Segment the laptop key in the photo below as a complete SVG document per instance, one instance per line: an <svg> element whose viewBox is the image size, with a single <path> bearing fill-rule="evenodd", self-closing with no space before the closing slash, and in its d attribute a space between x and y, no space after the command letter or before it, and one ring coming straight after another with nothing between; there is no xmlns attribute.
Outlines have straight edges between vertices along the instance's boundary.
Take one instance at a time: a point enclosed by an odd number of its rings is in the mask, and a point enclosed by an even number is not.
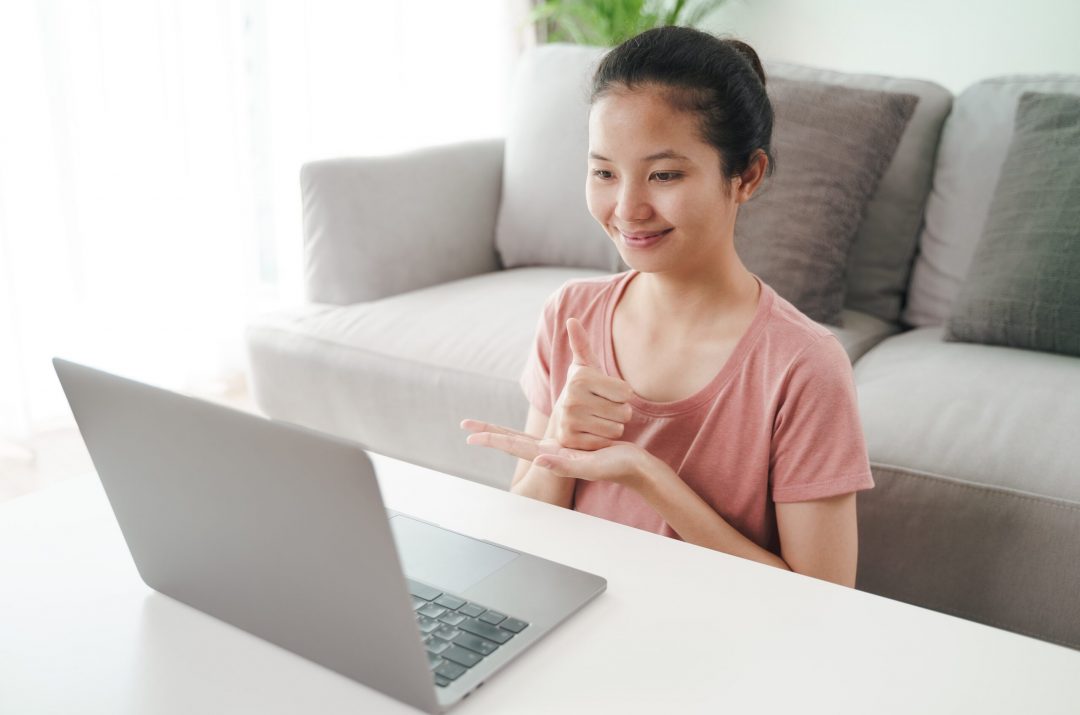
<svg viewBox="0 0 1080 715"><path fill-rule="evenodd" d="M435 674L451 680L455 680L467 671L465 667L453 662L444 660L441 664L434 669Z"/></svg>
<svg viewBox="0 0 1080 715"><path fill-rule="evenodd" d="M454 643L463 647L467 648L485 656L489 655L494 652L498 648L497 644L475 635L463 632L452 640Z"/></svg>
<svg viewBox="0 0 1080 715"><path fill-rule="evenodd" d="M436 620L423 616L419 616L417 620L421 633L428 634L445 624L442 624Z"/></svg>
<svg viewBox="0 0 1080 715"><path fill-rule="evenodd" d="M466 601L445 593L436 599L434 602L451 610L456 610L466 603Z"/></svg>
<svg viewBox="0 0 1080 715"><path fill-rule="evenodd" d="M492 625L497 625L508 617L494 610L488 610L478 618L481 620Z"/></svg>
<svg viewBox="0 0 1080 715"><path fill-rule="evenodd" d="M424 641L426 650L430 654L438 655L451 646L450 641L432 636L428 636Z"/></svg>
<svg viewBox="0 0 1080 715"><path fill-rule="evenodd" d="M415 596L410 596L413 610L415 611L428 604L429 602Z"/></svg>
<svg viewBox="0 0 1080 715"><path fill-rule="evenodd" d="M428 652L426 653L429 663L429 669L433 670L443 663L444 661L442 658L435 654Z"/></svg>
<svg viewBox="0 0 1080 715"><path fill-rule="evenodd" d="M499 644L504 644L514 636L512 632L501 629L479 620L470 618L462 622L458 627L468 632Z"/></svg>
<svg viewBox="0 0 1080 715"><path fill-rule="evenodd" d="M416 611L431 618L437 618L447 612L447 609L430 601Z"/></svg>
<svg viewBox="0 0 1080 715"><path fill-rule="evenodd" d="M457 609L457 610L467 616L476 617L484 613L486 609L475 604L469 603Z"/></svg>
<svg viewBox="0 0 1080 715"><path fill-rule="evenodd" d="M529 624L526 622L513 618L508 618L498 625L500 628L508 630L516 634L525 629Z"/></svg>
<svg viewBox="0 0 1080 715"><path fill-rule="evenodd" d="M465 620L466 616L455 612L448 612L437 619L452 626L456 626Z"/></svg>
<svg viewBox="0 0 1080 715"><path fill-rule="evenodd" d="M474 666L481 661L483 657L470 650L454 645L453 645L440 655L445 659L459 664L467 668Z"/></svg>
<svg viewBox="0 0 1080 715"><path fill-rule="evenodd" d="M432 601L442 595L441 591L409 579L407 583L410 594L428 601Z"/></svg>
<svg viewBox="0 0 1080 715"><path fill-rule="evenodd" d="M441 687L445 687L450 685L451 681L441 676L436 674L435 677L435 682L437 686Z"/></svg>
<svg viewBox="0 0 1080 715"><path fill-rule="evenodd" d="M455 627L444 624L442 624L432 632L432 635L447 641L454 640L452 639L462 632Z"/></svg>

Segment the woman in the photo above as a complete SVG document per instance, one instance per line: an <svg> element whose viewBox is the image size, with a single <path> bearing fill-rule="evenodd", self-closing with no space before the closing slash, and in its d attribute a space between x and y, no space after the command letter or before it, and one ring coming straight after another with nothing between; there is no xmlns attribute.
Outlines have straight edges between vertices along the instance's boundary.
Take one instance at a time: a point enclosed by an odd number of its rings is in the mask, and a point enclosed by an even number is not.
<svg viewBox="0 0 1080 715"><path fill-rule="evenodd" d="M466 419L467 443L501 449L520 458L511 491L742 557L854 587L857 558L856 491L873 487L849 359L835 335L802 314L744 266L733 248L737 208L751 198L771 168L770 145L773 117L761 64L750 46L690 29L669 27L647 31L608 52L595 73L589 119L588 207L632 270L617 275L570 281L547 301L521 385L531 404L524 432Z"/></svg>

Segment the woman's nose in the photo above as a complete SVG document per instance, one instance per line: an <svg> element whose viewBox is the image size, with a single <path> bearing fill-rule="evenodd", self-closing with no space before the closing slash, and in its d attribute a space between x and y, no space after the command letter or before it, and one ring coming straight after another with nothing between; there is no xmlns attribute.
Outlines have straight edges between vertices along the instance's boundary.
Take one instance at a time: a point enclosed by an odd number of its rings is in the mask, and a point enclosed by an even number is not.
<svg viewBox="0 0 1080 715"><path fill-rule="evenodd" d="M641 221L650 218L652 211L646 192L630 183L626 183L620 189L615 210L616 217L625 221Z"/></svg>

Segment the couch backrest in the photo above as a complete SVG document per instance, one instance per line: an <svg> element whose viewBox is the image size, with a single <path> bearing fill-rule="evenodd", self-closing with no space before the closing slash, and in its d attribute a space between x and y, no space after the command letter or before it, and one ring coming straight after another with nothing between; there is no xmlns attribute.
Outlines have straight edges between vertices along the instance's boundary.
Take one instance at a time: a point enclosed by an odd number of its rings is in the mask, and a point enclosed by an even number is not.
<svg viewBox="0 0 1080 715"><path fill-rule="evenodd" d="M505 149L502 197L496 229L496 245L505 266L556 265L615 271L625 268L609 239L588 213L584 193L588 139L588 98L591 75L605 49L558 44L541 46L525 53L519 62L511 92L511 106ZM953 97L940 85L918 80L850 74L773 62L766 63L767 75L918 95L919 102L892 161L870 203L852 249L848 273L848 306L895 323L899 316L903 294L908 283L940 131Z"/></svg>
<svg viewBox="0 0 1080 715"><path fill-rule="evenodd" d="M919 328L944 324L967 273L984 228L991 201L1012 136L1016 107L1021 94L1028 91L1080 94L1080 77L1068 75L1024 75L988 79L972 85L955 99L952 112L943 129L916 262L903 315L904 322Z"/></svg>
<svg viewBox="0 0 1080 715"><path fill-rule="evenodd" d="M588 212L585 196L588 142L588 103L590 78L604 49L571 45L548 45L526 51L518 62L510 94L510 108L504 152L502 194L496 227L496 246L504 267L539 265L619 270L621 261L609 238Z"/></svg>

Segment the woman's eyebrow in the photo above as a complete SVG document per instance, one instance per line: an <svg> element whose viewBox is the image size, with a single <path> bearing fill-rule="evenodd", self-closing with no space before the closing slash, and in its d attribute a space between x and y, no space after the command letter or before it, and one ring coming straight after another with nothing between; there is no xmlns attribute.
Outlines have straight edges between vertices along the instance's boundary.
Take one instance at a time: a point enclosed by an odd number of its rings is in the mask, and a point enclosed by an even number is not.
<svg viewBox="0 0 1080 715"><path fill-rule="evenodd" d="M641 159L642 162L654 161L664 159L680 160L689 161L689 158L672 150L668 149L663 151L652 154ZM606 161L610 162L611 160L595 152L590 152L590 158L601 161Z"/></svg>

